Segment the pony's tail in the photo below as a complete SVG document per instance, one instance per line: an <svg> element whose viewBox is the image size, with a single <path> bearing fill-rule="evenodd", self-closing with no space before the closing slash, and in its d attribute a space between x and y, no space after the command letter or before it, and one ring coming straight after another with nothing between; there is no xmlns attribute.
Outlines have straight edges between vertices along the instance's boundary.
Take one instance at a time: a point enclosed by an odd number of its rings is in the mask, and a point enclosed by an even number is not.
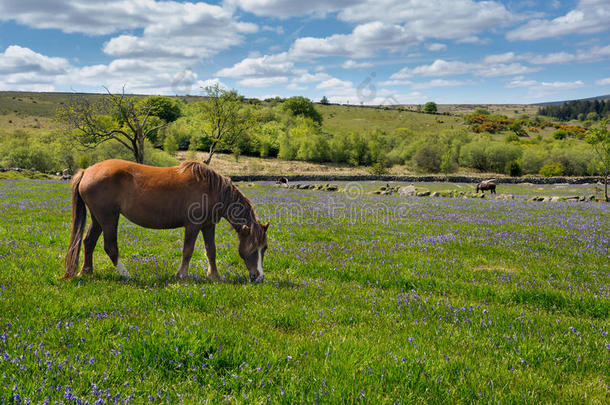
<svg viewBox="0 0 610 405"><path fill-rule="evenodd" d="M72 181L71 191L72 193L72 229L70 242L65 261L65 272L61 279L70 279L75 275L78 267L79 261L80 248L83 237L84 230L86 222L86 214L87 216L86 206L78 190L82 178L85 170L80 170L74 177Z"/></svg>

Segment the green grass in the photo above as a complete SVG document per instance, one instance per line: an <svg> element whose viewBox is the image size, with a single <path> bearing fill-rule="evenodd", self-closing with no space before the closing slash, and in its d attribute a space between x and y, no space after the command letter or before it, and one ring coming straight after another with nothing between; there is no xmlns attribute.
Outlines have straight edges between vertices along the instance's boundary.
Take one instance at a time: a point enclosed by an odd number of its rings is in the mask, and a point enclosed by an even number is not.
<svg viewBox="0 0 610 405"><path fill-rule="evenodd" d="M437 134L445 129L456 129L465 127L462 117L439 115L435 115L389 109L364 108L353 106L325 105L316 105L316 109L320 111L324 118L323 125L325 129L333 133L343 133L380 130L390 132L398 128L407 128L417 134Z"/></svg>
<svg viewBox="0 0 610 405"><path fill-rule="evenodd" d="M609 270L610 210L606 203L531 203L521 200L507 201L410 198L365 195L355 201L339 193L279 189L260 184L244 188L262 219L271 221L264 284L251 285L236 249L236 236L223 220L217 232L218 264L225 281L216 284L204 280L206 261L201 237L191 264L192 278L179 283L172 276L180 261L182 230L147 230L121 219L119 237L121 257L134 279L125 282L113 269L99 242L94 258L95 275L66 282L58 281L70 232L69 188L67 183L27 181L0 181L0 260L0 397L9 403L20 401L89 401L176 402L285 403L395 403L447 402L522 403L606 403L610 395Z"/></svg>

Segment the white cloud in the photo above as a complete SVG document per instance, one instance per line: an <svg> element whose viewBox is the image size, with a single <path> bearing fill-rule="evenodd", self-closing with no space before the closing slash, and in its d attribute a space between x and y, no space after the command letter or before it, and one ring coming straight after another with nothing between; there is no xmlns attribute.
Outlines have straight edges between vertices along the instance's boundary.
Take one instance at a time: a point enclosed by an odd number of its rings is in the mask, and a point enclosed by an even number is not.
<svg viewBox="0 0 610 405"><path fill-rule="evenodd" d="M599 86L610 86L610 77L606 78L604 78L596 81L595 84Z"/></svg>
<svg viewBox="0 0 610 405"><path fill-rule="evenodd" d="M425 89L432 88L447 87L451 87L460 86L468 83L464 81L450 80L438 79L434 79L427 82L416 83L411 86L414 89Z"/></svg>
<svg viewBox="0 0 610 405"><path fill-rule="evenodd" d="M244 10L259 16L270 16L282 18L294 17L294 16L314 14L320 16L324 16L328 13L339 10L345 7L348 7L359 1L351 0L310 0L306 2L302 1L286 0L228 0L227 3L233 5L238 6Z"/></svg>
<svg viewBox="0 0 610 405"><path fill-rule="evenodd" d="M391 79L399 80L419 76L443 76L469 74L486 77L506 76L510 75L530 73L541 69L524 66L518 63L491 63L484 60L480 62L474 63L455 61L447 61L440 59L436 59L431 65L423 65L413 68L404 68L392 75ZM500 57L493 55L488 58L499 60L507 59L506 54Z"/></svg>
<svg viewBox="0 0 610 405"><path fill-rule="evenodd" d="M429 51L433 51L435 52L440 51L444 51L447 49L447 45L446 44L438 43L430 43L432 44L427 44L426 47Z"/></svg>
<svg viewBox="0 0 610 405"><path fill-rule="evenodd" d="M486 63L492 64L501 63L505 63L513 61L515 58L515 54L512 52L508 52L506 53L500 54L488 55L483 58L483 62Z"/></svg>
<svg viewBox="0 0 610 405"><path fill-rule="evenodd" d="M544 38L549 38L571 34L588 34L597 33L610 30L610 2L607 0L579 0L577 7L564 15L551 20L543 19L535 19L518 28L507 33L506 38L510 40L534 40Z"/></svg>
<svg viewBox="0 0 610 405"><path fill-rule="evenodd" d="M366 62L357 62L353 60L350 59L345 62L341 65L344 69L366 68L368 68L374 66L372 63Z"/></svg>
<svg viewBox="0 0 610 405"><path fill-rule="evenodd" d="M345 56L353 58L361 58L374 56L378 51L383 50L394 52L405 49L419 40L406 29L398 25L387 24L377 21L356 26L351 34L337 34L324 38L305 37L297 39L292 45L289 52L292 57L298 59L304 59L334 56Z"/></svg>
<svg viewBox="0 0 610 405"><path fill-rule="evenodd" d="M0 53L0 89L5 90L54 91L56 78L66 75L72 68L70 64L66 59L57 57L49 57L35 52L28 48L21 47L16 45L11 45L2 53Z"/></svg>
<svg viewBox="0 0 610 405"><path fill-rule="evenodd" d="M243 79L238 82L239 85L247 87L268 87L273 85L282 84L288 82L288 77L267 77L249 78Z"/></svg>
<svg viewBox="0 0 610 405"><path fill-rule="evenodd" d="M333 77L328 74L323 72L319 72L313 74L307 73L303 74L299 77L294 79L295 82L300 83L308 83L319 82L331 79Z"/></svg>
<svg viewBox="0 0 610 405"><path fill-rule="evenodd" d="M407 31L421 38L433 38L456 39L469 37L478 32L495 28L512 22L515 18L500 2L494 1L452 0L368 0L343 9L339 13L339 18L351 22L380 21L393 24L403 24Z"/></svg>
<svg viewBox="0 0 610 405"><path fill-rule="evenodd" d="M141 57L156 58L164 57L173 58L184 58L198 60L204 57L210 57L221 51L242 42L243 38L242 34L257 32L257 26L249 23L243 23L235 21L232 15L223 8L202 3L186 3L179 6L175 6L171 13L156 21L150 21L145 27L142 36L122 35L113 38L104 45L104 52L114 57L129 58Z"/></svg>
<svg viewBox="0 0 610 405"><path fill-rule="evenodd" d="M328 90L332 91L339 92L349 91L353 89L353 83L350 81L345 81L335 78L331 78L320 83L316 87L316 89L321 90Z"/></svg>
<svg viewBox="0 0 610 405"><path fill-rule="evenodd" d="M568 82L555 81L553 82L541 82L534 80L526 80L522 77L518 77L513 80L506 85L507 88L528 88L531 90L537 90L541 91L550 90L567 90L581 88L585 86L584 82L580 81L580 80Z"/></svg>
<svg viewBox="0 0 610 405"><path fill-rule="evenodd" d="M569 53L565 51L543 55L531 54L525 54L518 57L521 59L526 60L530 63L539 65L548 64L559 64L575 62L585 63L586 62L591 62L601 60L610 57L610 45L603 47L595 47L585 50L579 50L575 53Z"/></svg>
<svg viewBox="0 0 610 405"><path fill-rule="evenodd" d="M127 30L134 31L112 37L103 45L103 51L116 59L105 65L97 65L74 68L69 76L55 75L47 80L68 86L85 84L88 88L104 85L114 88L127 84L131 91L162 93L188 92L197 86L199 79L191 69L204 59L211 57L222 51L243 42L245 35L256 32L258 28L255 24L238 21L229 8L200 2L157 1L153 0L110 0L102 2L93 2L86 0L47 0L43 2L34 0L0 0L0 21L11 20L38 29L43 28L58 29L68 33L82 33L90 35L105 35ZM26 81L22 81L21 86L27 85ZM5 82L9 79L1 78Z"/></svg>
<svg viewBox="0 0 610 405"><path fill-rule="evenodd" d="M261 57L251 58L247 58L237 63L231 67L222 69L217 72L217 76L246 79L257 78L273 78L294 76L305 72L295 68L294 63L288 59L288 55L285 53L275 55L266 55Z"/></svg>
<svg viewBox="0 0 610 405"><path fill-rule="evenodd" d="M468 73L473 70L473 65L468 63L457 61L446 61L441 59L437 59L431 65L422 65L412 69L410 68L404 68L390 77L393 79L403 79L415 76L433 76L458 75Z"/></svg>
<svg viewBox="0 0 610 405"><path fill-rule="evenodd" d="M411 80L385 80L387 81L383 81L379 82L379 85L384 86L400 86L413 84Z"/></svg>
<svg viewBox="0 0 610 405"><path fill-rule="evenodd" d="M49 57L35 52L30 49L15 45L11 45L2 53L0 53L0 75L6 75L32 73L38 73L50 75L65 73L70 67L70 64L66 59L57 57Z"/></svg>

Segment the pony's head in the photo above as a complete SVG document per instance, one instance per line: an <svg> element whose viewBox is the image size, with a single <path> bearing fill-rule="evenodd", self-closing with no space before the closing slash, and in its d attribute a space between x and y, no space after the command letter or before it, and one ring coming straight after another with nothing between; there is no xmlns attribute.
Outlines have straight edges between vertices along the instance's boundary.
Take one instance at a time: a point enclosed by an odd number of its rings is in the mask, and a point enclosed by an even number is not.
<svg viewBox="0 0 610 405"><path fill-rule="evenodd" d="M270 223L263 225L255 221L249 226L244 224L238 232L239 238L239 253L245 263L249 273L251 282L262 282L264 278L263 267L264 254L267 248L267 240L266 233Z"/></svg>

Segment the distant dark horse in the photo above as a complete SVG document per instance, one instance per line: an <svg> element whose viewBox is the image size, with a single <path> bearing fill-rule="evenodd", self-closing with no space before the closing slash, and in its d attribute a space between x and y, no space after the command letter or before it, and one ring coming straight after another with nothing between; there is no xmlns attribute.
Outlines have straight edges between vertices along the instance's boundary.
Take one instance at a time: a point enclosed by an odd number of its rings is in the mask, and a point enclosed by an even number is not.
<svg viewBox="0 0 610 405"><path fill-rule="evenodd" d="M476 188L476 192L482 191L483 193L487 190L490 190L491 195L492 194L496 194L496 184L492 181L484 181L477 184Z"/></svg>
<svg viewBox="0 0 610 405"><path fill-rule="evenodd" d="M216 266L215 225L223 218L227 219L239 236L239 253L245 263L252 281L260 282L264 278L262 264L267 245L266 232L269 224L263 225L258 221L251 202L226 178L199 161L187 161L176 167L158 168L120 160L106 160L77 173L72 180L72 228L71 239L66 258L65 274L61 278L71 278L76 274L88 207L91 214L91 223L84 239L84 264L80 274L88 274L93 272L92 254L99 237L103 232L105 250L114 265L122 276L129 277L119 257L117 241L117 228L120 214L136 224L147 228L162 229L185 227L185 234L181 266L176 273L177 277L187 277L189 264L198 234L202 232L209 264L208 277L217 280L219 276Z"/></svg>

